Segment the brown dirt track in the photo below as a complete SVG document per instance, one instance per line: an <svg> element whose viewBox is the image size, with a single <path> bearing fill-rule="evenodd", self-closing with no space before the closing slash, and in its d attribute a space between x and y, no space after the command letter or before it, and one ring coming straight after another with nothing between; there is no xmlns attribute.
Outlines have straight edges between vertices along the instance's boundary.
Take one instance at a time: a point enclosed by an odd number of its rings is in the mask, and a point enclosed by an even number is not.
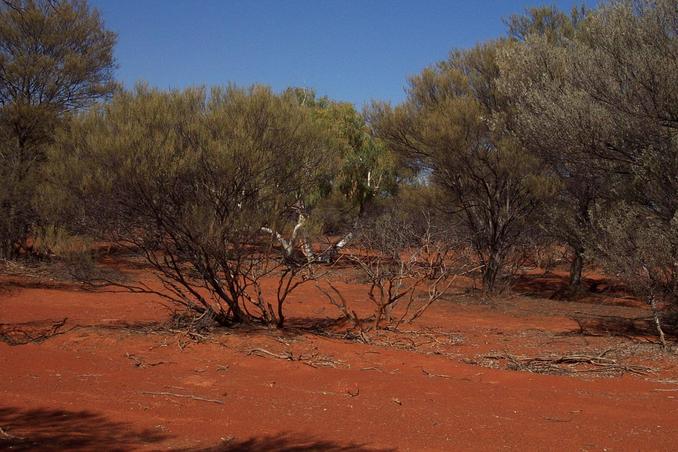
<svg viewBox="0 0 678 452"><path fill-rule="evenodd" d="M0 450L264 450L287 451L324 450L675 450L678 434L678 372L676 355L660 353L641 318L649 315L641 304L611 289L573 301L558 301L547 298L563 283L563 274L525 277L517 286L515 295L484 304L461 289L433 307L417 323L403 327L407 332L383 332L368 345L342 338L343 327L332 323L339 313L308 284L295 293L289 307L290 327L284 331L253 329L216 330L202 339L162 328L170 313L151 295L83 291L79 287L23 277L0 278L0 331L10 335L24 330L34 337L50 331L54 323L66 318L60 334L21 346L0 342ZM575 352L596 354L607 349L622 362L656 368L654 374L603 374L578 367L573 375L553 375L514 370L498 354L529 356L561 355ZM359 305L365 291L357 285L343 285L348 298Z"/></svg>

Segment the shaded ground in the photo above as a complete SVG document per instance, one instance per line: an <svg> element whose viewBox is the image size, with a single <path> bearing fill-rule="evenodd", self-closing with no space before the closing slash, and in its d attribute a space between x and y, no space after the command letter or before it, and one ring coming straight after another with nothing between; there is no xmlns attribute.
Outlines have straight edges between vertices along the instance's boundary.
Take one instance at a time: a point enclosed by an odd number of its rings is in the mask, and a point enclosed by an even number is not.
<svg viewBox="0 0 678 452"><path fill-rule="evenodd" d="M148 430L136 430L128 424L110 421L103 415L87 411L73 411L49 409L33 409L25 410L13 407L1 407L0 412L0 423L3 427L3 431L0 435L0 446L14 450L35 450L96 449L105 445L106 450L117 451L127 450L141 444L152 444L165 440L167 436L158 431ZM6 433L11 430L12 434Z"/></svg>
<svg viewBox="0 0 678 452"><path fill-rule="evenodd" d="M339 313L310 286L304 286L289 303L290 329L282 332L257 329L220 330L200 339L166 327L170 312L151 295L80 291L79 286L14 277L1 279L0 306L0 410L0 448L12 450L142 450L289 451L566 449L593 450L673 450L678 439L678 370L675 355L660 354L648 326L645 306L602 281L586 296L573 301L552 299L563 277L554 275L528 277L517 284L519 293L484 305L460 288L431 309L418 323L374 336L370 345L344 339L336 319ZM597 354L603 351L620 362L657 369L640 375L624 372L553 375L511 370L507 363L491 356L504 355L530 357L582 353ZM365 294L360 286L342 285L346 297L359 304Z"/></svg>

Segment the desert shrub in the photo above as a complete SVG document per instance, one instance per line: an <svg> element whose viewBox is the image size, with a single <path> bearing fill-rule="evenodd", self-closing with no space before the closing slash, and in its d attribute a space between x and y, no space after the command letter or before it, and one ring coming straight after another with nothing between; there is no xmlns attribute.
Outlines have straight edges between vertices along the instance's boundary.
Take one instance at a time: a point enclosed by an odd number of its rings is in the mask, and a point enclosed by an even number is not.
<svg viewBox="0 0 678 452"><path fill-rule="evenodd" d="M366 217L356 225L350 247L342 254L355 270L353 282L366 286L366 295L371 307L368 314L360 315L331 282L327 283L329 291L319 287L328 300L341 310L344 315L358 329L362 340L369 341L367 333L372 330L396 328L401 324L415 321L434 303L441 298L457 276L472 271L471 262L464 253L463 242L452 238L448 225L432 212L417 206L396 203Z"/></svg>
<svg viewBox="0 0 678 452"><path fill-rule="evenodd" d="M601 206L597 216L596 227L597 237L594 243L598 255L602 257L603 264L610 273L622 279L631 291L645 299L652 310L656 329L664 346L668 347L662 326L663 317L675 317L678 306L678 212L668 225L658 218L646 207L630 204L624 201L619 201L611 205Z"/></svg>
<svg viewBox="0 0 678 452"><path fill-rule="evenodd" d="M35 255L58 261L64 264L65 270L74 278L78 280L88 279L93 274L95 266L95 260L92 251L92 241L88 237L81 235L74 235L64 228L55 226L48 226L36 229L34 237L32 240L32 250Z"/></svg>
<svg viewBox="0 0 678 452"><path fill-rule="evenodd" d="M51 167L53 180L61 180L72 206L86 228L107 240L139 251L155 271L164 287L160 294L192 310L208 314L221 324L257 321L281 326L284 320L283 305L290 291L310 278L310 259L293 253L283 237L296 234L305 221L304 201L317 187L326 170L328 146L324 131L294 96L275 94L266 87L213 89L209 94L203 89L163 92L139 86L134 92L119 93L112 101L76 118L53 149L55 165ZM265 276L279 278L276 294L266 294L260 283Z"/></svg>

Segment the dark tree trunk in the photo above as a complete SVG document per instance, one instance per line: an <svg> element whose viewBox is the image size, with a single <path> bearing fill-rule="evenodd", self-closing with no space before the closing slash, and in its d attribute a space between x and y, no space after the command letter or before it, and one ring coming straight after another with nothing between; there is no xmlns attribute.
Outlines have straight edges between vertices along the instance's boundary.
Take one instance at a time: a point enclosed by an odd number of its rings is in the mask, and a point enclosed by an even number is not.
<svg viewBox="0 0 678 452"><path fill-rule="evenodd" d="M569 282L570 288L577 289L581 288L582 280L582 273L584 261L582 249L574 249L574 256L570 268L570 280Z"/></svg>
<svg viewBox="0 0 678 452"><path fill-rule="evenodd" d="M496 281L498 275L501 268L501 259L497 252L490 254L483 272L483 291L486 293L493 293L495 289Z"/></svg>
<svg viewBox="0 0 678 452"><path fill-rule="evenodd" d="M279 329L283 329L285 320L283 308L284 301L279 301L277 307L278 317L276 323L276 327Z"/></svg>
<svg viewBox="0 0 678 452"><path fill-rule="evenodd" d="M0 242L0 259L11 259L13 256L12 249L13 251L13 244L11 240L3 240L1 241Z"/></svg>

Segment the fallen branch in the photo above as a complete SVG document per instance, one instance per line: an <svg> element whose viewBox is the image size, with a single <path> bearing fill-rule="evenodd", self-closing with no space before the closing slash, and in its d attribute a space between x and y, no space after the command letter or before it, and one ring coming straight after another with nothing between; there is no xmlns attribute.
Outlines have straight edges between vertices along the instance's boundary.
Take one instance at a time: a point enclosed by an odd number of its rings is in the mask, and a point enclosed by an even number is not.
<svg viewBox="0 0 678 452"><path fill-rule="evenodd" d="M359 370L364 371L374 371L383 372L383 370L379 368L375 367L366 367Z"/></svg>
<svg viewBox="0 0 678 452"><path fill-rule="evenodd" d="M445 378L447 379L452 378L451 376L442 374L436 374L429 372L426 370L422 368L422 372L426 375L430 377Z"/></svg>
<svg viewBox="0 0 678 452"><path fill-rule="evenodd" d="M5 330L3 327L11 325L6 325L0 324L0 340L12 346L23 345L30 343L41 343L48 339L58 335L64 334L76 328L75 326L69 330L61 331L61 328L66 324L67 318L64 318L63 320L55 322L47 329L37 335L33 332L17 328L12 328Z"/></svg>
<svg viewBox="0 0 678 452"><path fill-rule="evenodd" d="M249 350L248 355L259 354L260 357L262 353L269 356L280 359L294 361L294 357L291 352L287 352L284 354L278 354L274 353L262 348L257 348Z"/></svg>
<svg viewBox="0 0 678 452"><path fill-rule="evenodd" d="M191 330L186 330L168 329L168 331L177 334L184 334L195 340L197 342L199 342L199 340L205 340L209 339L206 336Z"/></svg>
<svg viewBox="0 0 678 452"><path fill-rule="evenodd" d="M12 440L23 440L24 438L19 437L12 435L8 433L2 428L0 426L0 436L7 439Z"/></svg>
<svg viewBox="0 0 678 452"><path fill-rule="evenodd" d="M141 393L145 395L155 395L168 396L182 398L186 398L194 400L215 403L220 404L224 404L224 401L215 399L210 399L197 396L189 394L180 394L168 392L160 392L142 391Z"/></svg>
<svg viewBox="0 0 678 452"><path fill-rule="evenodd" d="M169 363L165 361L159 361L150 363L143 360L132 354L126 352L125 356L129 359L135 362L135 367L141 368L158 366L159 365Z"/></svg>
<svg viewBox="0 0 678 452"><path fill-rule="evenodd" d="M617 360L605 356L613 350L608 349L597 355L592 355L580 353L559 356L555 355L532 357L521 356L504 353L482 355L481 358L488 360L507 360L507 369L539 373L582 373L586 372L597 373L631 373L639 375L645 375L656 372L656 369L639 365L621 363ZM591 366L582 370L576 368L582 365Z"/></svg>
<svg viewBox="0 0 678 452"><path fill-rule="evenodd" d="M278 359L300 362L314 368L323 367L330 367L335 368L339 366L344 367L350 367L344 361L332 359L331 357L319 355L318 353L309 356L305 356L302 354L295 356L292 352L276 353L270 351L262 348L255 348L248 351L247 355L254 355L262 357L269 356Z"/></svg>

